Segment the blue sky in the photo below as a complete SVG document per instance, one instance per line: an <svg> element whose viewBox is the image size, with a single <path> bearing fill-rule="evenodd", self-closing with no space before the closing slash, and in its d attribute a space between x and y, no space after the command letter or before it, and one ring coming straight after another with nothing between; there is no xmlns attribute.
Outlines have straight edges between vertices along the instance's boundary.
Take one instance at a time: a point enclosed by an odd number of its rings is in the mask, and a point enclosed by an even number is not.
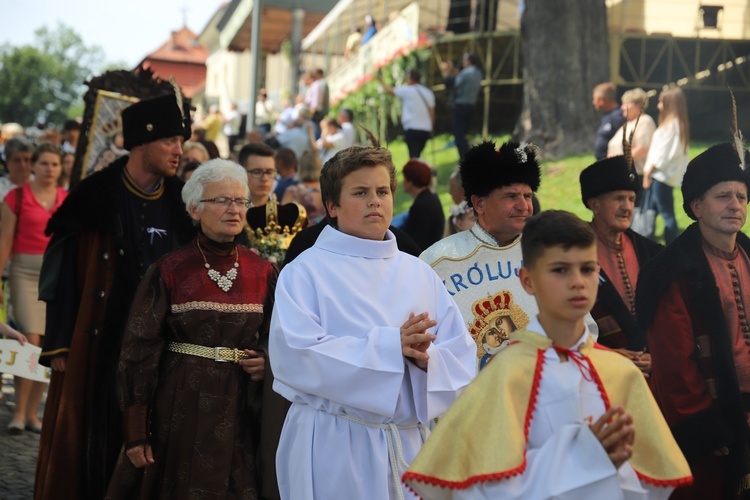
<svg viewBox="0 0 750 500"><path fill-rule="evenodd" d="M73 28L83 39L86 45L99 45L104 50L108 62L123 61L132 67L166 41L171 31L181 28L185 18L189 28L197 34L203 29L213 14L222 4L222 0L128 0L122 1L100 0L0 0L0 45L7 43L14 45L33 43L34 31L43 26L53 29L60 22Z"/></svg>

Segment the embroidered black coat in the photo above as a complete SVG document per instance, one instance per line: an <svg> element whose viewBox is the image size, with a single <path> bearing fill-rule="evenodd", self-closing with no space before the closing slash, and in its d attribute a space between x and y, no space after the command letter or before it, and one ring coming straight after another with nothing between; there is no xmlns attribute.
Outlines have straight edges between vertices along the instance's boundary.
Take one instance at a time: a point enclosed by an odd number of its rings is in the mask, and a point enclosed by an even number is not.
<svg viewBox="0 0 750 500"><path fill-rule="evenodd" d="M124 230L126 223L120 210L123 186L122 174L129 157L125 155L101 171L86 178L72 191L48 224L47 232L53 236L46 252L39 297L47 302L47 330L44 338L41 362L48 366L54 357L67 356L66 372L53 372L48 393L37 465L35 499L59 498L62 490L68 498L103 498L121 445L121 414L116 395L116 375L123 328L143 270L136 256L135 241L129 241ZM166 178L163 198L172 214L174 248L186 243L194 237L195 231L181 199L182 182L176 178Z"/></svg>
<svg viewBox="0 0 750 500"><path fill-rule="evenodd" d="M690 465L697 483L703 474L711 475L706 467L711 461L718 461L723 472L723 484L715 484L709 497L718 498L723 490L723 498L736 498L742 486L746 491L750 472L750 454L748 425L736 374L732 349L732 336L728 330L716 282L702 247L702 238L697 222L689 227L662 252L650 261L641 271L636 296L636 305L640 335L647 333L652 356L653 370L650 383L655 397L675 437ZM750 238L739 232L737 242L750 256ZM729 455L724 458L715 457L713 453L723 447L728 447Z"/></svg>

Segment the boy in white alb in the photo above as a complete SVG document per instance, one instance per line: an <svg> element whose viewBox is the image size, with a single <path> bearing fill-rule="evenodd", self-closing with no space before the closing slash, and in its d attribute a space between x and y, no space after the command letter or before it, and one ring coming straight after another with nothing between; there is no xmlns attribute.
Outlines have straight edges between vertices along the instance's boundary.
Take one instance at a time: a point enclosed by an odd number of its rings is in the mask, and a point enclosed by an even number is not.
<svg viewBox="0 0 750 500"><path fill-rule="evenodd" d="M269 343L270 362L275 379L273 389L293 403L286 417L276 457L279 488L282 498L300 500L347 498L380 500L414 498L399 480L429 434L425 425L445 411L474 376L474 346L455 303L430 267L418 259L398 251L393 234L388 229L392 218L395 171L390 154L386 149L353 147L341 151L324 166L321 176L321 192L332 226L326 227L313 246L284 268L278 282Z"/></svg>
<svg viewBox="0 0 750 500"><path fill-rule="evenodd" d="M689 467L672 436L639 370L627 359L592 342L583 319L595 303L598 281L596 237L591 227L570 213L550 210L527 220L522 239L524 266L519 272L523 288L537 299L539 313L525 329L511 333L510 342L482 372L447 413L402 480L424 499L628 499L667 498L674 488L693 483ZM485 396L491 387L498 397Z"/></svg>

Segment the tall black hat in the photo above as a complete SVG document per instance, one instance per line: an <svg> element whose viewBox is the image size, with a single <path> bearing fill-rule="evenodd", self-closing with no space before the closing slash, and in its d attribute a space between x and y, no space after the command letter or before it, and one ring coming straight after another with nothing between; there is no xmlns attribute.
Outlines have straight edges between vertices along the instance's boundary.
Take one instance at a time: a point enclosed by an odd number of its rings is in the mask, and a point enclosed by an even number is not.
<svg viewBox="0 0 750 500"><path fill-rule="evenodd" d="M122 112L124 147L128 150L140 145L160 139L177 136L181 136L186 140L190 139L191 131L189 109L183 109L182 95L176 93L143 100L125 108Z"/></svg>
<svg viewBox="0 0 750 500"><path fill-rule="evenodd" d="M467 201L471 206L471 195L487 196L495 189L518 183L529 185L534 193L539 189L541 173L537 147L531 144L521 144L513 142L506 142L497 150L494 142L486 141L472 148L466 153L459 167L461 178Z"/></svg>
<svg viewBox="0 0 750 500"><path fill-rule="evenodd" d="M603 159L594 163L582 171L579 177L583 204L588 207L588 202L590 198L596 197L609 192L621 190L633 191L637 193L641 188L638 178L626 157L622 155L612 157Z"/></svg>
<svg viewBox="0 0 750 500"><path fill-rule="evenodd" d="M728 181L744 182L750 191L750 174L748 174L747 167L750 163L750 152L736 142L728 142L713 146L691 160L688 165L682 181L683 208L688 216L693 220L697 220L693 211L690 206L692 201L702 196L710 189L717 184ZM739 149L743 153L740 159Z"/></svg>

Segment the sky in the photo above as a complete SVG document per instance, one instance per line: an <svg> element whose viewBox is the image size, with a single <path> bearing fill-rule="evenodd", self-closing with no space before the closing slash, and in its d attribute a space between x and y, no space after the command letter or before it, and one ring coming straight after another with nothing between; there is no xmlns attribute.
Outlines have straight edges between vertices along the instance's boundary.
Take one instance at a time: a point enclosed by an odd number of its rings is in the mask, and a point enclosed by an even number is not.
<svg viewBox="0 0 750 500"><path fill-rule="evenodd" d="M181 28L185 19L188 27L197 34L201 32L216 11L226 1L220 0L127 0L123 1L103 0L0 0L0 45L7 43L16 46L33 43L35 30L45 26L52 30L60 23L67 25L79 34L87 46L98 45L104 50L107 62L124 62L134 68L144 57L158 48L168 39L170 32Z"/></svg>

